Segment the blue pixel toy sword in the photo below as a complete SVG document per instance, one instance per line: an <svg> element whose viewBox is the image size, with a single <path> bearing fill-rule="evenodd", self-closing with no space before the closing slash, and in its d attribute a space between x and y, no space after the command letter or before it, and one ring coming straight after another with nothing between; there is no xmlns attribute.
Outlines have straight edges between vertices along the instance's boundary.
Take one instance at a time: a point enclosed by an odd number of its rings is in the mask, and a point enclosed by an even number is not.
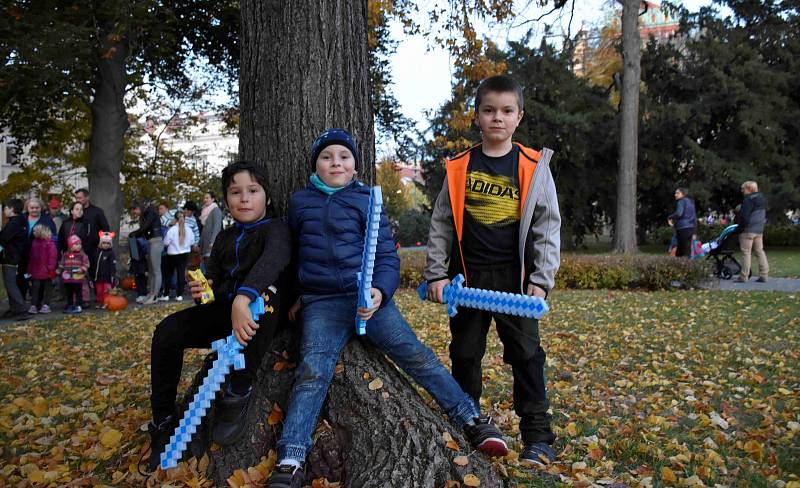
<svg viewBox="0 0 800 488"><path fill-rule="evenodd" d="M241 351L244 347L236 340L235 335L232 334L225 339L221 339L213 342L211 348L217 352L217 357L190 404L161 456L161 469L175 468L206 413L230 370L231 365L236 370L244 369L245 363L244 357ZM254 321L258 322L260 315L265 314L265 304L263 299L260 295L255 301L251 302L250 309Z"/></svg>
<svg viewBox="0 0 800 488"><path fill-rule="evenodd" d="M544 298L539 297L466 287L462 286L465 280L463 275L459 274L443 290L444 303L446 303L449 316L455 316L457 312L457 307L462 306L475 309L531 318L539 319L550 310ZM421 300L426 300L428 284L424 282L418 287L417 292Z"/></svg>
<svg viewBox="0 0 800 488"><path fill-rule="evenodd" d="M357 273L358 291L358 308L371 308L373 304L371 296L371 289L374 263L380 224L381 211L382 207L382 192L380 186L373 186L371 191L367 219L363 252L362 257L361 271ZM355 320L356 322L356 331L357 335L364 335L366 332L366 322L357 315Z"/></svg>

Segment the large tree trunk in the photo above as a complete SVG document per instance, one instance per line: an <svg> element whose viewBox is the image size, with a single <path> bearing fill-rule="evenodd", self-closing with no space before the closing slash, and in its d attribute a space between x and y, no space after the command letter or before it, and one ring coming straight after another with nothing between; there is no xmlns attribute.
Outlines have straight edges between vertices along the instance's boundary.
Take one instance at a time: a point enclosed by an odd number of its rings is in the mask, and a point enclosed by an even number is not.
<svg viewBox="0 0 800 488"><path fill-rule="evenodd" d="M640 51L641 47L638 29L638 14L641 0L624 0L622 19L622 45L623 71L621 97L620 148L620 157L617 187L617 205L614 240L614 252L630 254L636 252L636 222L638 147L639 94L640 74Z"/></svg>
<svg viewBox="0 0 800 488"><path fill-rule="evenodd" d="M315 138L326 128L340 127L350 131L355 137L362 152L363 170L359 177L370 184L374 178L374 132L368 85L367 1L324 0L299 2L242 0L240 104L239 153L242 158L261 162L270 170L272 183L270 194L279 213L286 212L291 192L305 186L312 171L309 149Z"/></svg>
<svg viewBox="0 0 800 488"><path fill-rule="evenodd" d="M92 128L90 158L88 169L89 188L93 204L103 209L112 230L118 233L123 202L120 181L120 175L124 153L124 136L129 127L129 123L124 103L124 98L127 81L125 61L127 54L127 41L119 36L105 35L103 40L93 101L91 105L92 115Z"/></svg>
<svg viewBox="0 0 800 488"><path fill-rule="evenodd" d="M369 344L355 339L344 350L321 414L317 439L308 457L306 475L308 483L317 478L326 478L330 481L343 481L347 487L441 487L449 480L461 481L466 474L473 474L479 478L483 487L502 486L502 481L487 459L478 453L469 455L473 450L460 431L447 421L438 408L429 406L404 376ZM262 363L247 418L244 437L235 445L211 451L211 477L217 486L225 486L233 471L257 465L279 439L281 423L270 425L269 416L274 404L284 407L292 384L296 352L291 353L288 361L282 356L284 351L296 351L298 335L291 329L277 335L273 345L274 354L267 355ZM209 426L213 424L215 411L211 411L193 440L190 451L199 458L210 447ZM203 367L183 401L187 405L206 373ZM461 449L457 451L447 447L443 435L447 431ZM469 463L463 467L452 462L456 456L468 456ZM370 390L368 385L377 378L384 382L381 388ZM206 360L206 368L215 357L212 353Z"/></svg>
<svg viewBox="0 0 800 488"><path fill-rule="evenodd" d="M240 156L263 163L271 172L270 196L279 212L287 210L289 193L304 186L312 170L308 149L319 132L330 127L341 127L353 132L360 146L364 163L360 178L372 182L374 175L374 136L368 84L367 1L324 0L312 2L242 0L242 51L240 93ZM440 487L450 479L460 481L470 472L482 480L481 486L501 486L501 479L488 460L476 453L463 468L453 462L456 457L473 451L458 429L445 420L438 407L429 406L400 372L379 352L363 340L353 340L344 350L318 424L321 430L307 459L307 479L323 477L354 487L385 486L412 487ZM272 366L283 358L277 354L265 358L256 387L244 438L235 445L211 452L211 475L220 486L235 469L256 465L273 448L280 435L281 422L269 424L268 417L275 403L285 408L294 370ZM297 327L279 335L272 347L275 351L297 350ZM192 452L204 452L208 446L208 431L199 433ZM443 434L448 431L461 450L448 449ZM374 378L380 378L384 386L372 390L368 386Z"/></svg>

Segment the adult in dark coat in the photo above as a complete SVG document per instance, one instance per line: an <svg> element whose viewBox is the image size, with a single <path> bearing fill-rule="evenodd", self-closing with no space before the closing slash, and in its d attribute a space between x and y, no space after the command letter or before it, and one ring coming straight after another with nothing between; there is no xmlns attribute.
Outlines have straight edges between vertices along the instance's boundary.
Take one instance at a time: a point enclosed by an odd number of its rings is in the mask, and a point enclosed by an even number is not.
<svg viewBox="0 0 800 488"><path fill-rule="evenodd" d="M737 219L740 246L743 256L741 273L735 282L746 282L749 278L751 267L751 256L754 252L758 259L759 271L758 282L766 282L768 278L769 268L767 257L763 247L763 234L766 222L767 201L759 190L756 181L747 181L742 184L741 189L744 198Z"/></svg>
<svg viewBox="0 0 800 488"><path fill-rule="evenodd" d="M685 188L677 188L674 193L674 197L676 201L676 210L668 216L668 222L670 226L674 226L678 243L676 254L679 257L689 257L691 253L691 246L693 237L696 233L696 224L697 220L695 206L693 200L688 197L688 190Z"/></svg>
<svg viewBox="0 0 800 488"><path fill-rule="evenodd" d="M70 215L68 219L63 222L58 234L58 243L59 255L68 250L67 239L72 235L77 235L82 241L89 238L88 232L88 228L84 222L83 206L78 202L73 202L70 207Z"/></svg>
<svg viewBox="0 0 800 488"><path fill-rule="evenodd" d="M26 224L21 215L24 203L19 199L11 199L5 203L4 213L8 220L0 232L0 245L2 249L0 253L0 264L2 264L2 277L9 301L9 309L3 314L1 318L14 318L26 314L25 301L17 286L17 269L24 246Z"/></svg>
<svg viewBox="0 0 800 488"><path fill-rule="evenodd" d="M96 206L91 204L89 190L82 188L75 191L75 200L83 206L83 220L84 224L87 228L87 239L82 241L83 250L90 259L90 263L94 263L99 243L99 231L111 231L105 215L102 209ZM90 268L90 276L94 276L94 270Z"/></svg>

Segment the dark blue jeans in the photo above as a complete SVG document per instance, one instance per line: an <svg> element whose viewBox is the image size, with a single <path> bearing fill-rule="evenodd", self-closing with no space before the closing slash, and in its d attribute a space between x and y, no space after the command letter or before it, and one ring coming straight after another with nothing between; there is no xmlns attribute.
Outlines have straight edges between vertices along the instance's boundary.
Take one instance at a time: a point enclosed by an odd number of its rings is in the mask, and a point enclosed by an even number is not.
<svg viewBox="0 0 800 488"><path fill-rule="evenodd" d="M340 352L354 334L357 297L355 293L323 296L303 296L303 329L301 347L302 361L295 373L295 382L289 397L286 419L281 439L278 443L278 460L289 458L303 461L312 445L312 436L331 381ZM460 426L480 414L471 398L464 392L430 349L420 342L391 299L379 309L367 323L366 332L368 339L417 382L428 391L455 424Z"/></svg>

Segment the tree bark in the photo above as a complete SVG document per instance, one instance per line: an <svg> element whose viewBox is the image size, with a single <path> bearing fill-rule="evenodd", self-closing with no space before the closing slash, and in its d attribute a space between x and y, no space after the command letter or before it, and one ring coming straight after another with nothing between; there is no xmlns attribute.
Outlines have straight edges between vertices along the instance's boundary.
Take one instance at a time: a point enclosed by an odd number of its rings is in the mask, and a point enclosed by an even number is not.
<svg viewBox="0 0 800 488"><path fill-rule="evenodd" d="M342 127L353 133L361 147L363 166L358 177L371 184L374 178L374 136L368 84L367 1L323 0L308 2L242 0L242 28L240 98L240 157L260 162L271 172L269 194L279 214L286 212L291 192L305 186L313 167L309 159L310 144L327 127ZM354 487L388 486L409 487L440 487L449 479L460 481L470 472L481 479L481 486L501 486L501 479L488 460L480 454L471 454L465 467L452 462L457 455L470 455L472 449L459 430L445 420L438 407L430 407L403 375L385 357L363 339L353 340L344 350L321 414L315 444L306 461L307 480L323 477ZM256 465L277 443L282 423L269 425L268 417L275 403L284 408L293 379L293 369L273 367L280 354L265 357L254 391L243 438L235 445L211 451L211 476L220 487L235 469ZM275 351L297 351L298 329L294 327L278 335L272 347ZM196 454L208 451L208 428L199 432L191 450ZM448 431L459 447L459 452L446 447L444 433ZM374 378L380 378L384 386L371 390L368 386ZM214 423L212 411L206 424Z"/></svg>
<svg viewBox="0 0 800 488"><path fill-rule="evenodd" d="M480 479L482 487L502 486L501 479L488 460L477 452L470 455L472 449L460 431L446 420L438 408L431 408L402 374L367 342L361 339L352 341L343 352L322 411L315 444L308 456L306 474L308 485L313 479L326 478L330 481L343 481L346 487L441 487L449 480L461 481L466 474L473 474ZM247 414L244 437L234 445L211 451L209 425L213 425L215 412L211 411L196 435L190 448L193 455L199 457L208 451L211 459L210 476L217 486L227 486L226 480L235 470L257 465L279 439L281 423L270 425L268 419L275 403L284 408L292 385L298 337L295 330L289 329L277 335L272 347L275 353L264 357ZM211 353L184 399L184 409L191 399L214 358ZM460 448L457 452L447 447L443 435L447 431ZM468 456L469 463L463 467L452 462L456 456ZM371 391L368 385L376 378L381 379L383 387ZM282 352L293 351L288 362Z"/></svg>
<svg viewBox="0 0 800 488"><path fill-rule="evenodd" d="M102 39L102 44L93 99L91 103L92 119L92 129L90 149L90 160L87 171L92 203L104 211L112 231L119 233L120 219L123 204L120 177L124 153L124 136L129 127L124 101L127 79L125 60L127 56L127 40L119 36L104 35Z"/></svg>
<svg viewBox="0 0 800 488"><path fill-rule="evenodd" d="M359 143L363 165L358 178L370 184L374 179L374 131L369 92L366 1L324 0L299 2L243 0L241 4L241 56L239 154L242 158L256 161L266 166L270 172L271 186L268 190L277 211L282 214L287 211L290 193L305 186L312 171L309 149L315 138L326 128L340 127L350 131Z"/></svg>
<svg viewBox="0 0 800 488"><path fill-rule="evenodd" d="M614 252L630 254L637 252L636 232L638 143L639 99L639 89L641 69L640 62L640 54L641 46L638 28L638 14L641 0L624 0L622 19L622 47L623 69L620 114L620 159L617 186L617 205L614 240Z"/></svg>

